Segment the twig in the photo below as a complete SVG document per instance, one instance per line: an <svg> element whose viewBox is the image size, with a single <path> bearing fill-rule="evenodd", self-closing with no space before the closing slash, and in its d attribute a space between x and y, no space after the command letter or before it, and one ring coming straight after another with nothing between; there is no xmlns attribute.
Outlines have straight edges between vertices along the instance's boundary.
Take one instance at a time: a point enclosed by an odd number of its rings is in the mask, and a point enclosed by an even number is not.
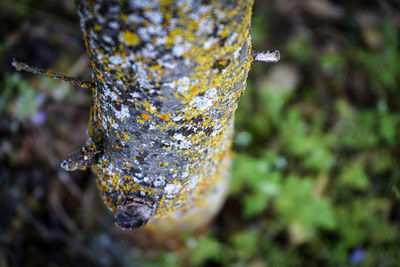
<svg viewBox="0 0 400 267"><path fill-rule="evenodd" d="M72 85L77 86L84 88L93 88L94 86L93 82L87 81L81 81L75 78L70 77L60 74L55 73L49 70L45 70L35 67L29 66L28 64L21 62L19 62L14 59L13 58L12 66L18 71L24 70L25 71L30 72L34 74L39 74L50 78L55 79L61 80L67 83Z"/></svg>

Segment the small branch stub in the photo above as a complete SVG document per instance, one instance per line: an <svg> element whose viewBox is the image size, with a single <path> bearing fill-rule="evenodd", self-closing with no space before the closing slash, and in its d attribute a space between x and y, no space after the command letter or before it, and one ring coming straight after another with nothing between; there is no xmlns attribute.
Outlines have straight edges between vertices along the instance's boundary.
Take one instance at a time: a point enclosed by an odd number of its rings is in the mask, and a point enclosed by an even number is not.
<svg viewBox="0 0 400 267"><path fill-rule="evenodd" d="M280 57L280 52L277 50L266 50L264 51L254 51L251 53L252 61L253 62L261 62L266 63L270 62L274 63L279 61Z"/></svg>
<svg viewBox="0 0 400 267"><path fill-rule="evenodd" d="M92 144L87 145L76 151L69 154L65 160L61 163L61 168L62 168L67 171L74 171L79 169L83 169L91 166L97 164L99 157L102 153L103 149L101 145L97 145L92 143Z"/></svg>

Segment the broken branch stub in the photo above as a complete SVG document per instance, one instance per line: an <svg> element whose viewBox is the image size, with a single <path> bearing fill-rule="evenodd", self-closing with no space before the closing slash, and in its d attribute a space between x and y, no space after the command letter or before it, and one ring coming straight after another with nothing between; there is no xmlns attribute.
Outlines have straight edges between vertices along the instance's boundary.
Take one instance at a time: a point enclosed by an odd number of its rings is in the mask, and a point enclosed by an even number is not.
<svg viewBox="0 0 400 267"><path fill-rule="evenodd" d="M95 144L91 143L82 147L82 148L69 154L66 158L61 164L61 168L67 171L74 171L80 169L84 169L93 165L97 164L99 158L103 152L103 148L101 144Z"/></svg>
<svg viewBox="0 0 400 267"><path fill-rule="evenodd" d="M252 60L253 62L272 63L278 62L280 59L280 52L277 50L267 50L263 51L253 51L251 54Z"/></svg>

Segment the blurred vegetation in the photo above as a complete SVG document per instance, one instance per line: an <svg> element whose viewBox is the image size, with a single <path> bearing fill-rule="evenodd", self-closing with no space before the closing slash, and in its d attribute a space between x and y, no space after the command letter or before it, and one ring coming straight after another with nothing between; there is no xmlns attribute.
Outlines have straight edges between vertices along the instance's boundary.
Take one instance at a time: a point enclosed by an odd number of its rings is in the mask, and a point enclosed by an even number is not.
<svg viewBox="0 0 400 267"><path fill-rule="evenodd" d="M272 65L253 64L247 84L247 91L241 100L236 116L235 157L230 197L217 219L204 234L176 237L177 241L155 248L142 248L123 237L126 233L112 227L112 219L99 200L91 172L66 174L59 171L58 164L62 157L84 141L88 114L89 96L85 91L27 74L15 73L9 66L12 57L72 74L88 75L87 63L75 12L69 1L26 1L0 3L3 24L10 25L7 29L0 28L3 38L0 47L0 57L3 62L0 97L0 205L2 215L0 221L0 264L40 266L44 264L90 266L106 265L129 266L398 266L400 259L400 112L400 6L394 1L337 1L319 0L297 1L256 1L252 24L253 48L258 49L280 49L282 57L279 63ZM52 14L51 19L44 20L42 14Z"/></svg>

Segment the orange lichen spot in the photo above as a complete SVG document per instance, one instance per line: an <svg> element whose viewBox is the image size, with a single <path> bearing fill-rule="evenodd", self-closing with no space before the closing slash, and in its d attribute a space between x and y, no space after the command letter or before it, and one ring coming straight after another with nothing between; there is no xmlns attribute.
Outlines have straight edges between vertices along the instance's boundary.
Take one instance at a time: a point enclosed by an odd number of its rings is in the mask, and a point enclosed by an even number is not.
<svg viewBox="0 0 400 267"><path fill-rule="evenodd" d="M122 38L125 42L127 44L132 46L138 44L140 41L140 39L138 35L129 31L125 31L122 36Z"/></svg>
<svg viewBox="0 0 400 267"><path fill-rule="evenodd" d="M52 76L53 74L53 72L49 70L47 70L46 73L47 76Z"/></svg>
<svg viewBox="0 0 400 267"><path fill-rule="evenodd" d="M102 78L100 74L98 74L97 77L99 79L103 82L101 83L104 83L104 79Z"/></svg>
<svg viewBox="0 0 400 267"><path fill-rule="evenodd" d="M196 93L198 90L198 88L194 86L195 87L192 87L189 89L190 93Z"/></svg>
<svg viewBox="0 0 400 267"><path fill-rule="evenodd" d="M121 148L117 145L115 145L115 148L118 150Z"/></svg>
<svg viewBox="0 0 400 267"><path fill-rule="evenodd" d="M249 60L252 61L255 59L250 55L249 56Z"/></svg>
<svg viewBox="0 0 400 267"><path fill-rule="evenodd" d="M167 29L170 24L167 22L163 24L162 27L163 29Z"/></svg>
<svg viewBox="0 0 400 267"><path fill-rule="evenodd" d="M167 113L169 114L163 114L159 115L160 119L167 121L171 118L171 114Z"/></svg>
<svg viewBox="0 0 400 267"><path fill-rule="evenodd" d="M146 120L150 118L150 115L145 113L143 113L142 112L141 117Z"/></svg>
<svg viewBox="0 0 400 267"><path fill-rule="evenodd" d="M223 66L224 68L226 66L228 61L226 60L221 60L220 62L219 60L219 65Z"/></svg>

